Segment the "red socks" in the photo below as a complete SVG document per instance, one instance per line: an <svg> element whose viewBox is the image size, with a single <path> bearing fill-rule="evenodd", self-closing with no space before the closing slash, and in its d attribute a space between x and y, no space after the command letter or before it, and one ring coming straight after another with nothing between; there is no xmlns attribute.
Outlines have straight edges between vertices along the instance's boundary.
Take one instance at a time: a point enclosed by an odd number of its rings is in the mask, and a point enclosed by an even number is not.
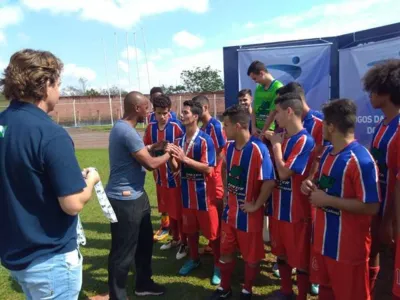
<svg viewBox="0 0 400 300"><path fill-rule="evenodd" d="M219 238L215 240L210 242L211 243L211 247L213 251L214 258L214 262L215 266L219 266L220 264L220 260L219 262L220 256L220 238Z"/></svg>
<svg viewBox="0 0 400 300"><path fill-rule="evenodd" d="M324 286L320 285L319 288L319 293L318 300L335 300L335 297L332 289L329 287Z"/></svg>
<svg viewBox="0 0 400 300"><path fill-rule="evenodd" d="M370 293L372 300L374 297L374 292L375 285L380 269L380 267L378 266L371 267L370 265L369 270L369 277L370 289Z"/></svg>
<svg viewBox="0 0 400 300"><path fill-rule="evenodd" d="M226 291L231 289L231 277L235 267L235 260L233 260L233 261L225 263L219 262L219 264L221 272L221 283L220 285L222 289Z"/></svg>
<svg viewBox="0 0 400 300"><path fill-rule="evenodd" d="M245 282L243 287L247 292L252 293L252 288L255 280L260 270L259 265L255 265L251 266L247 263L246 262L245 269Z"/></svg>
<svg viewBox="0 0 400 300"><path fill-rule="evenodd" d="M193 234L188 235L188 241L190 254L190 258L195 261L199 260L199 255L198 251L199 243L199 234L197 233Z"/></svg>
<svg viewBox="0 0 400 300"><path fill-rule="evenodd" d="M177 221L179 236L180 234L180 239L182 244L187 245L188 241L187 240L187 236L183 231L183 223L182 219L181 219Z"/></svg>
<svg viewBox="0 0 400 300"><path fill-rule="evenodd" d="M301 271L297 271L297 281L298 291L298 295L296 299L301 300L307 300L307 295L310 289L310 285L309 276L310 275L305 272Z"/></svg>
<svg viewBox="0 0 400 300"><path fill-rule="evenodd" d="M172 233L172 237L174 241L179 241L180 239L178 224L178 221L174 219L171 218L170 221L170 228Z"/></svg>
<svg viewBox="0 0 400 300"><path fill-rule="evenodd" d="M288 265L285 261L279 260L278 261L278 268L280 273L281 281L281 292L286 295L290 295L293 294L292 285L292 267Z"/></svg>

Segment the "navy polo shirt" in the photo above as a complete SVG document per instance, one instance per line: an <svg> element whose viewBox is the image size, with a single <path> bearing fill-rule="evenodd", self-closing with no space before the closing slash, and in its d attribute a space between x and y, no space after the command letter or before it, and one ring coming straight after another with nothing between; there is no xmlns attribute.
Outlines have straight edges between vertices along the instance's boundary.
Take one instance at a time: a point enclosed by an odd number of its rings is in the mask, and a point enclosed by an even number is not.
<svg viewBox="0 0 400 300"><path fill-rule="evenodd" d="M69 195L82 191L86 186L76 159L72 140L66 131L52 120L46 113L33 104L16 101L12 101L7 109L0 114L0 256L1 262L7 269L14 270L25 269L31 262L40 257L69 252L77 248L76 234L77 216L71 216L62 211L57 197Z"/></svg>

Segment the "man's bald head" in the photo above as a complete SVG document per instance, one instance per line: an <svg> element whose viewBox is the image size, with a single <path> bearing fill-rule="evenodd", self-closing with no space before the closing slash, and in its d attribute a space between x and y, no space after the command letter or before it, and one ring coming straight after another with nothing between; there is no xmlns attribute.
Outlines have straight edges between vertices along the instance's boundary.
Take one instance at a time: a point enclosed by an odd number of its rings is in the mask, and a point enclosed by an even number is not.
<svg viewBox="0 0 400 300"><path fill-rule="evenodd" d="M138 115L138 117L145 117L147 113L148 103L148 99L141 93L136 91L132 91L125 96L124 101L124 108L125 116L128 117Z"/></svg>

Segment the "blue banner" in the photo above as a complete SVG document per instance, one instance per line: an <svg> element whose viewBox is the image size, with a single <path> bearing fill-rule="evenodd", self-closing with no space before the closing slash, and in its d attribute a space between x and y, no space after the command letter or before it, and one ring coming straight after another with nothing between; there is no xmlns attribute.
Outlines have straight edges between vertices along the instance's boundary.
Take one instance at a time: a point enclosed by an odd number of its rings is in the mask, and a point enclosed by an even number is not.
<svg viewBox="0 0 400 300"><path fill-rule="evenodd" d="M266 66L269 72L278 80L285 84L294 81L299 82L305 90L307 101L310 107L317 110L321 109L322 104L330 99L330 64L331 44L320 44L316 45L294 46L280 48L250 49L239 50L238 56L239 74L239 89L249 88L254 92L256 85L247 74L248 66L255 60L262 61Z"/></svg>
<svg viewBox="0 0 400 300"><path fill-rule="evenodd" d="M400 58L400 38L394 39L360 45L352 48L339 50L339 63L340 97L354 100L357 105L357 118L356 137L364 146L369 146L371 142L374 129L377 124L383 117L380 110L376 110L371 106L368 94L363 89L362 79L369 68L378 63L393 58Z"/></svg>

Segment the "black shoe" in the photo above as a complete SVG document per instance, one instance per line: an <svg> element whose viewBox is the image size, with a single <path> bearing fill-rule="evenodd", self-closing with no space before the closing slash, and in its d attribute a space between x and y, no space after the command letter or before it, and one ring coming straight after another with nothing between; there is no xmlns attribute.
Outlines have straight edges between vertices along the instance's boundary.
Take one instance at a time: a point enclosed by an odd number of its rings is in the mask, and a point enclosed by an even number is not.
<svg viewBox="0 0 400 300"><path fill-rule="evenodd" d="M152 282L143 288L136 288L135 293L138 296L160 296L166 293L166 288L163 286L158 284L153 281Z"/></svg>
<svg viewBox="0 0 400 300"><path fill-rule="evenodd" d="M248 300L252 299L252 294L250 293L245 293L242 291L240 295L240 300Z"/></svg>
<svg viewBox="0 0 400 300"><path fill-rule="evenodd" d="M232 296L232 290L228 290L226 291L219 287L218 289L214 291L214 292L209 299L210 300L228 299Z"/></svg>

